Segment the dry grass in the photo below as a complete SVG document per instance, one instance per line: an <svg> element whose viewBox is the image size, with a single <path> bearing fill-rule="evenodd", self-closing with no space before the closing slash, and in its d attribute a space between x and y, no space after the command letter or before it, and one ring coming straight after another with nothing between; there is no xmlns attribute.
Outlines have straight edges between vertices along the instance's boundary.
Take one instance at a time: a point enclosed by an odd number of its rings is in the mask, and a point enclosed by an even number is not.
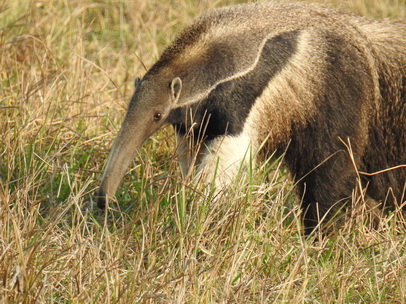
<svg viewBox="0 0 406 304"><path fill-rule="evenodd" d="M172 129L164 129L146 144L118 193L119 204L105 214L95 208L92 197L113 139L116 134L132 91L134 77L143 73L157 59L160 52L181 28L206 9L241 1L216 0L80 1L58 1L0 0L0 204L0 303L290 303L406 303L406 222L400 213L385 218L378 230L370 230L363 212L356 212L341 230L324 241L306 240L300 234L299 211L284 171L276 161L250 171L244 185L235 184L235 190L214 201L202 191L182 182L173 153ZM378 17L405 18L405 0L342 1L318 1L336 6L340 4L351 11Z"/></svg>

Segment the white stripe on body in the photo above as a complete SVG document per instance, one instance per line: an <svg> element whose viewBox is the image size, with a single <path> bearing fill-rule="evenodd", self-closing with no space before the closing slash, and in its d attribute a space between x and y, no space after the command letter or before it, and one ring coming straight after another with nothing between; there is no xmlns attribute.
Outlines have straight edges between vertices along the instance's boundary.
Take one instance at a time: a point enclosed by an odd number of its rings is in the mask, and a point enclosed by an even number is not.
<svg viewBox="0 0 406 304"><path fill-rule="evenodd" d="M180 165L185 178L189 176L193 173L193 168L197 167L197 171L193 178L197 182L207 184L215 183L216 189L220 190L232 183L239 172L250 160L250 152L251 150L250 139L245 133L235 136L226 135L218 137L208 143L202 143L200 148L190 148L187 144L186 139L178 136L179 144L178 150Z"/></svg>

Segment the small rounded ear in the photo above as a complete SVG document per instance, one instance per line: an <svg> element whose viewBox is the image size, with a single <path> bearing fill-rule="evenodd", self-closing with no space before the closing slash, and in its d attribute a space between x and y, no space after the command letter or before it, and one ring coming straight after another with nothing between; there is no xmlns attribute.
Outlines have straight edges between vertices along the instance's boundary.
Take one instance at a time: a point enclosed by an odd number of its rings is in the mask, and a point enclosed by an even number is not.
<svg viewBox="0 0 406 304"><path fill-rule="evenodd" d="M137 90L141 82L141 79L138 77L136 77L134 83L135 89Z"/></svg>
<svg viewBox="0 0 406 304"><path fill-rule="evenodd" d="M179 98L181 92L182 86L182 81L179 77L175 77L172 81L170 86L171 92L171 97L174 102L177 102Z"/></svg>

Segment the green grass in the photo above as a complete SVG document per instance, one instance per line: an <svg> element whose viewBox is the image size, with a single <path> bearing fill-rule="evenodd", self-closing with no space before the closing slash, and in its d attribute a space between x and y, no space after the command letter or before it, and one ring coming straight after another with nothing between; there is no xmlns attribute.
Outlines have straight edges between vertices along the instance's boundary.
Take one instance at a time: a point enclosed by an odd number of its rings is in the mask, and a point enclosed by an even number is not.
<svg viewBox="0 0 406 304"><path fill-rule="evenodd" d="M102 169L125 112L132 91L134 76L142 76L176 34L204 10L241 1L216 0L86 1L58 1L0 0L0 152L0 303L331 303L406 303L406 222L400 213L386 217L378 230L370 230L363 216L355 216L330 238L317 241L304 239L301 234L300 212L285 172L278 162L251 169L247 180L235 185L235 190L213 200L209 191L194 188L181 179L174 152L173 130L163 129L146 143L127 174L117 195L120 205L114 203L106 214L96 208L93 195L98 185ZM379 17L406 18L405 0L348 1L318 1L328 5L339 6L356 13Z"/></svg>

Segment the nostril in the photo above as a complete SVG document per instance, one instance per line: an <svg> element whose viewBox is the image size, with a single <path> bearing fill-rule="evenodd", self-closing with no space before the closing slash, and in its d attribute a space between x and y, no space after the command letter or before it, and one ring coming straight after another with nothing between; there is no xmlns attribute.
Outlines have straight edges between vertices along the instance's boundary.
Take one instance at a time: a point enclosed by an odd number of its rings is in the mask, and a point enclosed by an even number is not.
<svg viewBox="0 0 406 304"><path fill-rule="evenodd" d="M100 190L99 189L96 195L97 204L100 209L105 209L106 203L106 193L104 191Z"/></svg>

